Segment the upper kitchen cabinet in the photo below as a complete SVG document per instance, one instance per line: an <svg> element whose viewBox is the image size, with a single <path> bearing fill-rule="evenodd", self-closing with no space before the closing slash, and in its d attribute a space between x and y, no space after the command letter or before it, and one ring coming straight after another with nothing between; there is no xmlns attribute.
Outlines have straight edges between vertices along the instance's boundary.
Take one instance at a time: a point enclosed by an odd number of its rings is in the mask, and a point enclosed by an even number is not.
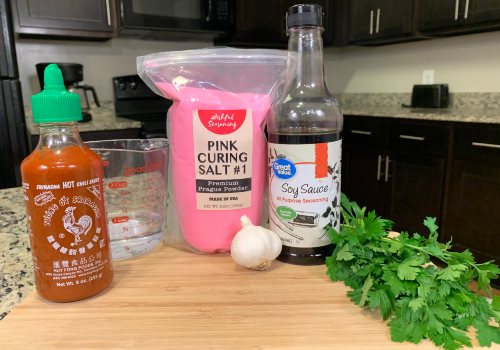
<svg viewBox="0 0 500 350"><path fill-rule="evenodd" d="M476 32L496 29L500 28L500 1L496 0L420 0L421 3L420 8L418 30L425 34L432 35L449 35L472 32Z"/></svg>
<svg viewBox="0 0 500 350"><path fill-rule="evenodd" d="M412 40L416 38L414 15L415 11L415 5L413 0L350 0L350 15L349 38L351 43L363 45L371 45L402 41Z"/></svg>
<svg viewBox="0 0 500 350"><path fill-rule="evenodd" d="M112 0L11 0L13 11L15 30L18 35L27 36L63 37L96 40L105 40L113 37L112 12Z"/></svg>
<svg viewBox="0 0 500 350"><path fill-rule="evenodd" d="M204 40L226 35L231 32L234 26L234 0L171 0L167 1L161 0L115 0L118 8L118 35L123 36L129 36L147 39L174 40ZM265 19L270 20L270 16Z"/></svg>
<svg viewBox="0 0 500 350"><path fill-rule="evenodd" d="M217 44L245 47L261 47L286 48L287 44L286 23L286 13L289 7L296 4L304 3L304 1L296 0L254 0L250 1L240 0L235 0L235 25L234 32L230 35L216 41ZM324 13L323 24L325 31L323 34L323 41L325 46L343 46L348 44L347 36L348 26L348 0L316 0L314 3L321 5Z"/></svg>

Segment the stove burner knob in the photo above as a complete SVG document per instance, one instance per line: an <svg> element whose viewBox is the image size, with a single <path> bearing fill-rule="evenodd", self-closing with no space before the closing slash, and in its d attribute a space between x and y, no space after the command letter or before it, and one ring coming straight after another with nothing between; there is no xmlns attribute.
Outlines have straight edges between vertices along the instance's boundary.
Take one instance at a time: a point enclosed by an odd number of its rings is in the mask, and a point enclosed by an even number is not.
<svg viewBox="0 0 500 350"><path fill-rule="evenodd" d="M126 84L124 82L120 82L118 86L121 91L126 90Z"/></svg>
<svg viewBox="0 0 500 350"><path fill-rule="evenodd" d="M133 81L129 83L129 85L131 89L136 90L137 86L137 83Z"/></svg>

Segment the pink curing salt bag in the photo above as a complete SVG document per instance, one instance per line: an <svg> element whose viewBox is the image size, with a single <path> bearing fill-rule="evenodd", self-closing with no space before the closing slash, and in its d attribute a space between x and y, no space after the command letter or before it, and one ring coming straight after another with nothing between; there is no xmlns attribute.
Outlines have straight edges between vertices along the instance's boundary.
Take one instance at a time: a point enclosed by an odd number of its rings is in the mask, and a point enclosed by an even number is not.
<svg viewBox="0 0 500 350"><path fill-rule="evenodd" d="M266 143L264 132L265 119L279 84L284 81L287 59L287 51L248 49L216 48L159 53L137 58L138 73L150 88L160 95L174 101L168 112L168 135L170 147L169 201L167 217L167 244L184 247L182 237L197 251L206 252L229 251L232 239L241 226L240 217L245 214L255 223L260 223L266 186Z"/></svg>

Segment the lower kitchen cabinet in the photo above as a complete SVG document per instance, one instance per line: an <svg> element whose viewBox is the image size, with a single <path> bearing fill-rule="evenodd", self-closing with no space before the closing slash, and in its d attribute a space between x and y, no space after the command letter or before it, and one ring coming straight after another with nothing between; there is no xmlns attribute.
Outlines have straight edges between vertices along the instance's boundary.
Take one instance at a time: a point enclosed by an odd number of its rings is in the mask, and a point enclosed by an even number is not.
<svg viewBox="0 0 500 350"><path fill-rule="evenodd" d="M383 215L385 212L385 201L387 190L381 172L381 158L387 144L387 124L383 119L377 118L367 118L346 116L344 123L343 141L342 164L342 190L350 199L367 208L367 210L375 210L378 215Z"/></svg>
<svg viewBox="0 0 500 350"><path fill-rule="evenodd" d="M441 157L429 156L423 156L416 154L395 153L389 161L391 162L390 171L391 186L388 203L387 217L395 222L394 230L405 230L411 232L418 232L425 235L427 234L427 230L423 224L423 220L428 216L437 218L440 223L445 171L445 159Z"/></svg>
<svg viewBox="0 0 500 350"><path fill-rule="evenodd" d="M412 232L427 233L422 221L428 216L436 217L439 225L441 219L441 208L445 174L445 155L447 151L446 141L442 142L441 138L448 138L447 127L426 123L384 120L377 118L347 117L345 122L343 157L343 172L342 185L343 191L348 197L378 214L395 221L394 230L406 230Z"/></svg>
<svg viewBox="0 0 500 350"><path fill-rule="evenodd" d="M455 128L453 144L453 156L451 160L450 175L446 190L444 223L445 225L444 238L448 240L452 239L455 246L461 250L469 248L480 261L496 260L496 264L500 264L500 139L500 126L472 124L467 126L459 126Z"/></svg>
<svg viewBox="0 0 500 350"><path fill-rule="evenodd" d="M500 264L500 217L499 213L500 185L500 166L488 165L470 161L455 160L451 168L451 175L449 187L449 194L447 200L447 213L445 217L446 227L445 240L452 239L455 247L459 250L470 249L477 258L481 261L495 260Z"/></svg>
<svg viewBox="0 0 500 350"><path fill-rule="evenodd" d="M378 215L383 215L386 211L385 201L387 190L386 186L381 182L380 172L379 167L381 163L379 158L381 155L370 151L369 149L344 147L342 158L342 192L346 194L350 199L367 208L367 210L375 210Z"/></svg>

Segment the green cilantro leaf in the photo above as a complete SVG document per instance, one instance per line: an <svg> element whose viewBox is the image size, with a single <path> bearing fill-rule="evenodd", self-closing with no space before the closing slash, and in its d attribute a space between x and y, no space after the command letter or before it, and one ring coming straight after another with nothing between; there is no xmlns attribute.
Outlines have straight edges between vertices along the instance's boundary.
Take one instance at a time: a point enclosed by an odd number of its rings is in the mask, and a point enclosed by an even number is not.
<svg viewBox="0 0 500 350"><path fill-rule="evenodd" d="M496 311L500 311L500 295L496 295L498 296L494 296L492 300L492 308Z"/></svg>
<svg viewBox="0 0 500 350"><path fill-rule="evenodd" d="M354 255L349 251L349 247L348 245L344 245L336 255L336 260L341 260L348 261L353 259L354 257Z"/></svg>
<svg viewBox="0 0 500 350"><path fill-rule="evenodd" d="M404 283L397 276L393 271L386 269L384 272L382 277L384 284L388 286L395 297L405 293L407 289Z"/></svg>
<svg viewBox="0 0 500 350"><path fill-rule="evenodd" d="M372 309L380 308L381 314L384 320L388 319L393 311L395 306L394 299L393 295L388 291L384 289L379 289L369 293L369 298L368 296L369 304L369 308Z"/></svg>
<svg viewBox="0 0 500 350"><path fill-rule="evenodd" d="M474 324L476 331L476 336L478 341L481 346L491 346L492 343L500 343L500 328L497 326L491 326L486 323L482 322L477 322Z"/></svg>
<svg viewBox="0 0 500 350"><path fill-rule="evenodd" d="M398 277L402 280L415 280L418 273L422 270L416 266L422 265L425 261L422 256L414 256L416 257L411 257L404 261L398 266L397 273Z"/></svg>
<svg viewBox="0 0 500 350"><path fill-rule="evenodd" d="M456 264L454 265L450 265L439 272L438 273L438 279L450 281L454 281L458 279L462 276L462 272L467 270L467 266L463 264Z"/></svg>
<svg viewBox="0 0 500 350"><path fill-rule="evenodd" d="M421 308L426 304L424 299L420 297L413 299L409 302L409 307L414 311L416 311Z"/></svg>
<svg viewBox="0 0 500 350"><path fill-rule="evenodd" d="M438 227L436 223L436 218L430 217L426 217L426 218L423 222L424 224L429 230L431 234L438 231Z"/></svg>

